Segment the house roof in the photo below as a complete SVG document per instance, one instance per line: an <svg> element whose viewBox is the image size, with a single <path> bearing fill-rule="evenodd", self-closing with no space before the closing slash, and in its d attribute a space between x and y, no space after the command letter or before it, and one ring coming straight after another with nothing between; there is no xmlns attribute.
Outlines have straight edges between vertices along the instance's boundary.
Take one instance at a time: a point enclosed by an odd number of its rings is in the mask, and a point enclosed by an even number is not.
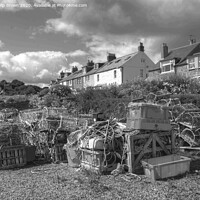
<svg viewBox="0 0 200 200"><path fill-rule="evenodd" d="M76 78L89 75L102 72L118 68L122 66L137 54L139 52L134 52L136 53L129 54L115 59L109 62L106 62L104 65L97 69L93 69L88 72L84 74L82 70L77 71L72 74L71 74L68 76L63 78L60 82L62 82L72 80Z"/></svg>
<svg viewBox="0 0 200 200"><path fill-rule="evenodd" d="M177 59L177 64L175 65L181 65L186 63L186 61L187 57L193 55L195 53L200 51L200 43L194 43L194 44L181 47L173 49L170 51L169 52L167 56L162 60L161 59L161 63L163 61L174 59Z"/></svg>
<svg viewBox="0 0 200 200"><path fill-rule="evenodd" d="M136 52L134 53L120 57L113 60L109 62L107 62L100 68L96 71L98 73L114 69L118 68L122 66L129 60L137 54L139 52Z"/></svg>
<svg viewBox="0 0 200 200"><path fill-rule="evenodd" d="M59 82L63 82L68 81L74 79L78 77L82 74L82 70L79 70L75 72L66 77L65 77Z"/></svg>

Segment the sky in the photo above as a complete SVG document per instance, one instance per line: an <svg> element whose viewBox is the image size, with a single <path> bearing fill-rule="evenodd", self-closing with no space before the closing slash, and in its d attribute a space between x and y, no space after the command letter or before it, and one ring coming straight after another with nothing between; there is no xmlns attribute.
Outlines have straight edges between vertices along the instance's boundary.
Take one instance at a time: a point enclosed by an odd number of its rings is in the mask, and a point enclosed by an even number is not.
<svg viewBox="0 0 200 200"><path fill-rule="evenodd" d="M199 22L200 16L200 0L0 0L0 80L10 81L17 79L29 84L45 85L50 83L50 81L56 79L61 71L71 71L72 66L78 66L80 70L82 66L86 65L88 59L98 62L106 62L107 52L114 53L118 57L136 52L140 42L144 44L145 52L156 64L161 57L161 49L163 43L167 43L170 50L182 46L189 45L189 39L191 34L199 43L200 37L200 26Z"/></svg>

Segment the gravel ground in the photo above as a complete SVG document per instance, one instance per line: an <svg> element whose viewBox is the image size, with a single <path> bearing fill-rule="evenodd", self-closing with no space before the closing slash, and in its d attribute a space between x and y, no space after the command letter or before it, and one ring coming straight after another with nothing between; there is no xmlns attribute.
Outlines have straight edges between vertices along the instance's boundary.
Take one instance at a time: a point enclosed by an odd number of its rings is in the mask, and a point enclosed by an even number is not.
<svg viewBox="0 0 200 200"><path fill-rule="evenodd" d="M183 176L160 181L153 183L144 175L140 175L141 180L133 177L129 179L126 174L122 174L116 177L109 175L104 175L100 176L87 171L68 167L68 163L37 165L27 166L26 168L10 170L1 170L0 177L0 199L5 200L41 200L45 199L51 200L52 199L64 200L68 199L72 200L85 199L89 200L122 199L132 199L141 200L149 199L147 200L156 199L160 200L171 199L182 199L195 200L200 199L200 159L196 158L191 163L190 173L183 175Z"/></svg>

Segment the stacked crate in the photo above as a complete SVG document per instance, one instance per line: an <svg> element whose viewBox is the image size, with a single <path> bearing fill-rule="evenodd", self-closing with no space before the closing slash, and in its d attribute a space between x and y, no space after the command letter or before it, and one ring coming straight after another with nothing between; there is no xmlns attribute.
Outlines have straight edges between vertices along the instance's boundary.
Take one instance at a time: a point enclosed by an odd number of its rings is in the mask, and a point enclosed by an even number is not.
<svg viewBox="0 0 200 200"><path fill-rule="evenodd" d="M139 165L142 158L149 158L172 154L174 150L174 143L175 137L171 130L171 127L169 117L169 112L168 107L162 106L156 104L144 103L130 103L128 107L129 108L128 112L127 121L127 129L131 132L126 133L127 149L127 161L129 172L134 172Z"/></svg>

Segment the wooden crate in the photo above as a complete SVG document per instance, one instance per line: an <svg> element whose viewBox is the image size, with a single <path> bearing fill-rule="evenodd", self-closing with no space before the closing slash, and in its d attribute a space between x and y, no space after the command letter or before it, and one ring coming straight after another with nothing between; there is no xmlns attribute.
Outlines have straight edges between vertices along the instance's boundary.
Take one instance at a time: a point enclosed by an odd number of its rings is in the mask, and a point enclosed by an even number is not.
<svg viewBox="0 0 200 200"><path fill-rule="evenodd" d="M1 149L0 150L0 169L7 169L11 168L20 167L26 165L27 161L26 160L26 152L25 147L24 145L20 145L18 146L13 146L5 147Z"/></svg>
<svg viewBox="0 0 200 200"><path fill-rule="evenodd" d="M56 144L55 149L55 157L57 158L54 158L58 161L67 161L67 156L66 152L63 148L64 144Z"/></svg>
<svg viewBox="0 0 200 200"><path fill-rule="evenodd" d="M167 155L171 154L174 152L175 148L175 136L171 131L169 132L165 132L153 131L147 134L138 134L136 135L126 134L127 150L127 162L128 168L131 173L135 171L135 170L139 165L141 160L145 155L149 154L151 158L155 157L159 157L161 153ZM137 142L142 141L146 141L141 146L139 150L136 147ZM166 137L170 140L169 144L163 144L163 138L167 138Z"/></svg>

